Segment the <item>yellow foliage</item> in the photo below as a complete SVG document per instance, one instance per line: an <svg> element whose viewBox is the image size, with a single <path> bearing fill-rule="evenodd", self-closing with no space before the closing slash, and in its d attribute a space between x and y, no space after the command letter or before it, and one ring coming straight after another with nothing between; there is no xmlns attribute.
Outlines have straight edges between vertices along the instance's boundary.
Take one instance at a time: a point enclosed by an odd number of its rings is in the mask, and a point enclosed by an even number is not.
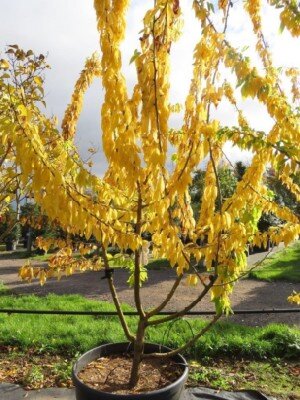
<svg viewBox="0 0 300 400"><path fill-rule="evenodd" d="M288 300L290 303L294 303L300 305L300 293L293 292L288 298Z"/></svg>
<svg viewBox="0 0 300 400"><path fill-rule="evenodd" d="M263 177L269 164L275 167L283 184L299 201L300 191L292 177L299 173L299 115L280 86L279 72L274 67L263 37L260 14L261 4L259 0L245 2L245 7L250 17L257 40L256 50L265 67L261 70L252 65L251 60L229 44L226 30L230 9L230 1L218 1L218 6L222 11L222 28L214 25L211 8L203 1L193 1L195 16L199 21L199 37L193 53L193 66L191 83L184 102L182 123L175 129L170 129L170 114L181 111L179 104L171 105L169 99L172 44L180 37L182 26L181 10L177 1L157 0L145 14L140 40L140 48L134 55L136 81L131 95L123 72L121 47L126 31L126 12L130 0L94 0L102 59L95 55L88 59L75 85L73 95L64 117L61 131L57 128L55 120L47 118L35 104L26 105L14 93L11 100L6 96L1 96L0 111L0 157L18 167L23 182L29 182L32 195L43 211L50 219L59 223L69 237L91 238L105 248L112 244L122 251L130 248L135 254L136 267L143 244L143 235L148 232L152 235L153 254L158 257L166 257L179 275L188 273L187 282L192 285L197 284L198 276L189 272L191 256L203 261L215 280L211 292L212 298L222 311L229 310L229 298L234 282L246 267L245 250L248 243L264 244L267 236L257 231L257 218L263 213L274 213L283 223L268 233L274 242L282 241L287 244L300 234L300 217L287 207L282 207L269 198ZM73 142L78 119L82 109L84 94L96 76L102 80L104 99L101 108L101 129L103 150L108 166L103 178L93 175L81 159ZM48 268L41 269L26 265L20 271L20 276L27 281L38 278L43 285L47 278L70 275L76 271L102 268L102 259L96 256L91 261L84 257L92 251L92 245L74 243L70 240L61 241L40 239L36 243L47 252L52 247L61 249L50 260ZM224 145L229 142L253 153L252 161L232 196L223 200L217 171L224 156ZM261 105L275 123L268 133L255 132L245 118L235 86L240 87L242 96L252 98ZM197 210L197 220L193 212L189 190L194 172L201 164L206 166L203 194ZM221 107L224 97L236 115L239 127L232 129L222 125L215 115L216 108ZM299 29L295 16L288 6L281 11L281 19L295 36ZM292 83L292 95L297 99L297 73L292 68L288 73ZM228 68L231 72L233 84L224 81ZM177 155L171 167L169 162L171 152ZM78 249L81 256L77 259L73 257L73 249ZM0 68L7 71L6 61L1 60ZM8 201L9 191L5 191L4 202ZM39 79L35 79L35 85L43 85ZM6 183L9 174L5 171Z"/></svg>

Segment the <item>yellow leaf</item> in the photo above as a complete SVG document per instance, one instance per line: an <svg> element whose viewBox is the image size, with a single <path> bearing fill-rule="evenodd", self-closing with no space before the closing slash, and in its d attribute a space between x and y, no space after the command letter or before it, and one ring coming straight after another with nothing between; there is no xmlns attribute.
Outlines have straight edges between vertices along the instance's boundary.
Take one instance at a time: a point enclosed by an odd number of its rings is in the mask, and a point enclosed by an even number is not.
<svg viewBox="0 0 300 400"><path fill-rule="evenodd" d="M9 68L9 64L6 60L2 59L1 61L0 59L0 68L7 69Z"/></svg>
<svg viewBox="0 0 300 400"><path fill-rule="evenodd" d="M38 76L36 76L34 77L34 81L38 86L42 86L43 82L42 78Z"/></svg>

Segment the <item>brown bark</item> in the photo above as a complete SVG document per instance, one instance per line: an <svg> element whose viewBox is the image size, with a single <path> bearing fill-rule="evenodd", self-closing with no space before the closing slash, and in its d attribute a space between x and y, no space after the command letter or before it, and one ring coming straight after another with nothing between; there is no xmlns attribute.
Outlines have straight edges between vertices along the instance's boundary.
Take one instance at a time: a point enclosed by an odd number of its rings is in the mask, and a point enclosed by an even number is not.
<svg viewBox="0 0 300 400"><path fill-rule="evenodd" d="M118 296L115 288L112 275L108 278L108 283L112 298L117 311L118 315L120 321L126 337L130 342L134 342L134 337L132 333L130 331L124 316ZM109 265L105 248L103 244L101 242L102 253L103 251L103 257L105 269L109 270Z"/></svg>
<svg viewBox="0 0 300 400"><path fill-rule="evenodd" d="M134 342L134 349L133 360L130 379L129 383L129 387L132 388L137 384L139 377L139 371L140 363L142 359L144 351L144 345L145 331L146 325L144 320L140 320L139 322L138 329L135 341Z"/></svg>

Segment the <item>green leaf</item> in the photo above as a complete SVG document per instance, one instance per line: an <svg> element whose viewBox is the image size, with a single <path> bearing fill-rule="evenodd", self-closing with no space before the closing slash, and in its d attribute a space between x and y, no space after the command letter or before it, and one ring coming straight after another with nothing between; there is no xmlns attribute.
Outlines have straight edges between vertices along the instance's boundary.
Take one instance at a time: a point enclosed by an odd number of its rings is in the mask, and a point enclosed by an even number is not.
<svg viewBox="0 0 300 400"><path fill-rule="evenodd" d="M282 34L285 28L285 26L283 22L281 22L279 29L279 33Z"/></svg>
<svg viewBox="0 0 300 400"><path fill-rule="evenodd" d="M214 13L215 12L214 7L215 6L211 3L207 3L207 7L209 11L212 11Z"/></svg>
<svg viewBox="0 0 300 400"><path fill-rule="evenodd" d="M141 53L136 49L135 49L134 53L130 60L130 63L128 64L131 64L139 57Z"/></svg>
<svg viewBox="0 0 300 400"><path fill-rule="evenodd" d="M177 153L173 153L175 154L172 154L171 159L173 162L177 162L178 157Z"/></svg>
<svg viewBox="0 0 300 400"><path fill-rule="evenodd" d="M245 81L245 78L241 79L239 79L237 83L236 88L240 87Z"/></svg>

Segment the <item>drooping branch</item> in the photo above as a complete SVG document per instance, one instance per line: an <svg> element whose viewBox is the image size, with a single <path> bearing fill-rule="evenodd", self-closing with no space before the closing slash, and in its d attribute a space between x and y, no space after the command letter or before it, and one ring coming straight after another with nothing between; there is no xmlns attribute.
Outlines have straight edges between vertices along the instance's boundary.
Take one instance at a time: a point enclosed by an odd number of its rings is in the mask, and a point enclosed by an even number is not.
<svg viewBox="0 0 300 400"><path fill-rule="evenodd" d="M77 122L81 112L83 104L83 98L85 93L93 81L95 77L99 77L101 75L101 71L100 60L95 52L91 57L86 60L85 66L80 75L75 85L74 91L72 95L72 99L66 110L62 123L62 135L65 140L73 139L76 129Z"/></svg>

